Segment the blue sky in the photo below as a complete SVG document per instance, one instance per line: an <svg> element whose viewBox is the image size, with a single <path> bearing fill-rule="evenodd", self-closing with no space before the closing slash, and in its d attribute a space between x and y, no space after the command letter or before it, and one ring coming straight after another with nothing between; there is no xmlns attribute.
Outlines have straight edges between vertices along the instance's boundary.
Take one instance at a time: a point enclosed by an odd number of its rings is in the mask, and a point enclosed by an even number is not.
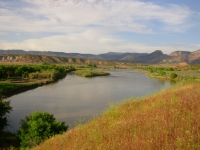
<svg viewBox="0 0 200 150"><path fill-rule="evenodd" d="M50 51L88 53L97 54L109 52L133 52L150 53L156 50L162 50L166 55L175 50L188 51L194 51L200 49L200 9L199 11L200 1L196 0L0 0L0 49L21 49L25 50Z"/></svg>

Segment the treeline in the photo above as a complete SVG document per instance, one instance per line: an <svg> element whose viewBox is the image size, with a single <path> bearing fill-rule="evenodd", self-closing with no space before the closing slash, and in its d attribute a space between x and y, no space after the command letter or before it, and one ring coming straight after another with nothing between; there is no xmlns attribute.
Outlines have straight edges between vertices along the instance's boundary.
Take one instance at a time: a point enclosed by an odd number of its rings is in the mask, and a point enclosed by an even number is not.
<svg viewBox="0 0 200 150"><path fill-rule="evenodd" d="M42 64L44 65L0 65L0 79L6 79L11 78L9 79L16 78L24 78L37 79L46 78L50 78L54 80L55 80L61 77L62 76L66 75L66 73L71 71L75 70L74 67L70 66L50 65Z"/></svg>

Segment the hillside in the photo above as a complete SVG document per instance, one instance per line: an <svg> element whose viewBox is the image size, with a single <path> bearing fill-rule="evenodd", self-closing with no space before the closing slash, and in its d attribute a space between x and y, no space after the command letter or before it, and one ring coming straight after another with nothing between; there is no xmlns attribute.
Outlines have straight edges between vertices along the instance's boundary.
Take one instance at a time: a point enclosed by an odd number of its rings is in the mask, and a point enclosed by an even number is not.
<svg viewBox="0 0 200 150"><path fill-rule="evenodd" d="M130 55L134 55L136 57L144 55L146 55L146 53L122 53L110 52L103 54L96 55L92 54L88 54L74 53L57 52L45 51L31 51L17 50L1 50L0 48L0 54L9 54L20 55L24 54L29 55L42 55L51 56L66 57L81 58L85 58L101 60L126 60L126 57Z"/></svg>
<svg viewBox="0 0 200 150"><path fill-rule="evenodd" d="M200 50L196 50L198 51L193 51L195 52L190 53L189 58L189 63L196 64L200 64Z"/></svg>
<svg viewBox="0 0 200 150"><path fill-rule="evenodd" d="M121 61L124 62L144 63L151 64L176 64L180 63L195 64L199 64L200 62L200 50L195 51L191 52L185 51L175 51L169 54L170 55L164 54L161 50L157 50L149 54L147 53L122 53L110 52L96 55L92 54L70 53L59 52L43 51L35 51L13 50L0 50L0 62L16 62L27 63L28 57L30 58L30 63L40 62L59 63L64 63L68 62L69 59L79 58L80 61L84 59L103 60Z"/></svg>
<svg viewBox="0 0 200 150"><path fill-rule="evenodd" d="M0 63L7 64L40 64L44 63L57 64L74 65L80 65L95 64L101 66L114 66L122 68L126 68L131 66L134 64L130 62L115 61L105 60L99 60L82 58L78 58L62 57L54 56L36 55L27 55L29 54L24 55L8 54L3 54L5 55L0 55Z"/></svg>
<svg viewBox="0 0 200 150"><path fill-rule="evenodd" d="M141 56L135 59L134 62L147 63L153 64L162 63L167 63L162 61L170 58L168 57L170 56L168 56L164 54L163 53L161 50L157 50L147 55L143 56Z"/></svg>
<svg viewBox="0 0 200 150"><path fill-rule="evenodd" d="M81 125L61 135L56 136L50 139L33 149L34 150L42 150L46 149L51 150L57 149L62 150L74 150L78 149L85 150L109 150L113 149L126 150L144 150L167 149L165 150L176 149L186 150L193 149L195 150L200 149L200 108L200 83L192 83L185 85L181 85L168 90L166 90L158 94L141 99L132 99L119 106L110 105L112 106L99 117L91 121L84 125Z"/></svg>

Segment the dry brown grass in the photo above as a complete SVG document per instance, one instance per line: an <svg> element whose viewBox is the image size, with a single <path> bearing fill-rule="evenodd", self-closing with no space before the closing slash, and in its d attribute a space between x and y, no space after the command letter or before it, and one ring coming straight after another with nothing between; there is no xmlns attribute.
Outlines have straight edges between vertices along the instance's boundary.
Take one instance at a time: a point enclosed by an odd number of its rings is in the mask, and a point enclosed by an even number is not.
<svg viewBox="0 0 200 150"><path fill-rule="evenodd" d="M179 86L165 91L158 94L141 99L138 99L127 102L119 106L113 106L105 112L100 117L93 120L84 125L81 125L63 134L52 138L33 149L36 150L53 150L57 149L62 150L159 150L172 150L176 149L185 150L196 150L200 149L200 83L193 83L182 86Z"/></svg>

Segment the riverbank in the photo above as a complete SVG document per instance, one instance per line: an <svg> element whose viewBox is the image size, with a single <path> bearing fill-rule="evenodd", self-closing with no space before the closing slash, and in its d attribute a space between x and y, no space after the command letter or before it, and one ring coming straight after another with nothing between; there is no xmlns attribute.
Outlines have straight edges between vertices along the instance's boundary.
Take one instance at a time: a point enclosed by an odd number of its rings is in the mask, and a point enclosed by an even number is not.
<svg viewBox="0 0 200 150"><path fill-rule="evenodd" d="M72 72L68 70L64 75L62 75L54 80L52 78L46 79L39 79L41 80L36 79L21 81L10 81L12 82L7 81L1 82L0 80L0 97L1 99L10 97L11 96L36 88L40 86L47 85L55 82L60 79L64 78L67 74L68 73ZM109 73L97 70L79 70L78 72L77 70L75 74L79 76L86 77L104 76L106 76L110 75ZM72 71L74 71L73 69Z"/></svg>
<svg viewBox="0 0 200 150"><path fill-rule="evenodd" d="M6 98L13 95L32 89L37 88L35 87L46 85L55 82L60 79L64 78L67 74L68 73L75 70L76 69L71 66L64 66L58 65L60 66L54 65L38 65L35 64L31 65L0 65L0 99Z"/></svg>
<svg viewBox="0 0 200 150"><path fill-rule="evenodd" d="M183 66L164 67L162 67L156 66L147 65L145 66L137 66L133 69L135 69L139 71L145 72L149 77L154 78L160 79L163 80L180 81L200 81L200 65L195 65L185 66L181 67Z"/></svg>
<svg viewBox="0 0 200 150"><path fill-rule="evenodd" d="M70 129L76 126L80 119L86 121L90 118L92 118L94 114L98 114L104 110L109 102L120 101L125 98L143 96L151 93L155 91L159 91L165 88L170 87L171 83L168 81L158 81L154 79L149 78L143 73L132 70L109 70L110 76L89 78L81 77L77 76L73 73L71 73L61 80L53 84L37 88L14 96L9 99L13 108L23 108L23 114L19 111L15 109L11 112L10 116L10 120L15 120L15 122L11 122L14 128L9 128L9 131L14 132L19 128L18 120L22 119L24 114L29 114L31 113L29 108L33 108L37 110L49 111L55 115L60 116L60 109L53 109L62 107L62 119L66 121L66 124L70 125ZM49 103L53 106L49 108ZM79 106L77 109L77 104ZM87 109L90 108L90 111Z"/></svg>
<svg viewBox="0 0 200 150"><path fill-rule="evenodd" d="M16 83L0 83L0 98L5 99L3 98L7 98L9 97L23 92L36 88L40 86L46 85L55 82L51 80L40 80L40 81L21 83L22 84Z"/></svg>
<svg viewBox="0 0 200 150"><path fill-rule="evenodd" d="M200 82L194 82L187 84L182 84L154 95L143 98L135 99L131 99L118 106L119 105L111 105L109 109L102 114L101 116L90 121L84 125L80 125L73 129L61 135L56 136L46 141L39 146L32 148L35 150L52 149L66 149L70 150L77 149L116 149L163 149L180 149L184 150L193 149L200 149L200 123L199 125L200 119Z"/></svg>

